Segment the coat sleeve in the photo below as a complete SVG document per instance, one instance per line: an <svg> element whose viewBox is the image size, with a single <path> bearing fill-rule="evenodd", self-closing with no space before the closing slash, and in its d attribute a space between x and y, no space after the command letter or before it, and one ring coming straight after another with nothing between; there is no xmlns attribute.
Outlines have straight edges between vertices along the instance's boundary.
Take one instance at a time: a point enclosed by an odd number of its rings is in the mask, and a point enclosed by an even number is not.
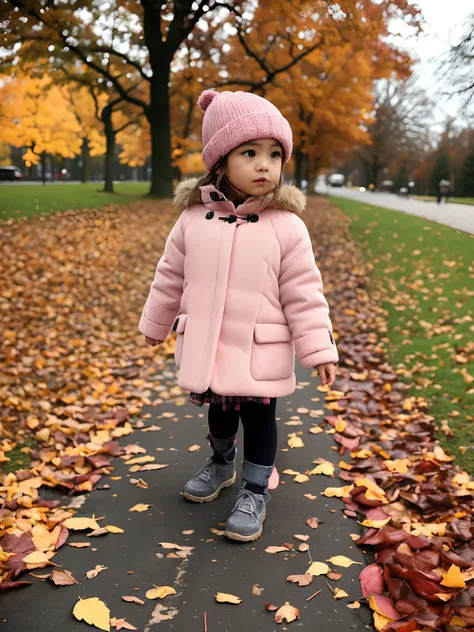
<svg viewBox="0 0 474 632"><path fill-rule="evenodd" d="M305 223L297 216L281 261L279 282L280 290L280 300L290 328L295 344L296 355L304 368L311 368L320 364L339 361L338 354L333 336L328 304L323 292L323 286L320 272L316 264L310 237Z"/></svg>
<svg viewBox="0 0 474 632"><path fill-rule="evenodd" d="M165 340L169 333L180 307L181 297L183 292L185 251L185 244L182 221L184 212L180 217L172 229L165 244L164 253L158 262L155 273L154 279L151 285L148 297L145 303L138 326L139 331L146 336L159 341Z"/></svg>

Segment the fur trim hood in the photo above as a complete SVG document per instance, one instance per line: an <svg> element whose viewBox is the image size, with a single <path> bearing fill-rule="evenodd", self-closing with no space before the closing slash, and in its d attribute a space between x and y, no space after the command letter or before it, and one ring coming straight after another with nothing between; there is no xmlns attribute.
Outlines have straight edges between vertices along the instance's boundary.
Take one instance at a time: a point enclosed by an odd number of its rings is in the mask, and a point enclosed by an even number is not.
<svg viewBox="0 0 474 632"><path fill-rule="evenodd" d="M279 190L272 208L288 211L299 214L305 210L306 204L306 197L304 193L294 185L282 185ZM178 209L183 210L193 205L202 203L200 194L193 195L193 192L199 180L198 178L190 178L179 183L174 192L173 203Z"/></svg>

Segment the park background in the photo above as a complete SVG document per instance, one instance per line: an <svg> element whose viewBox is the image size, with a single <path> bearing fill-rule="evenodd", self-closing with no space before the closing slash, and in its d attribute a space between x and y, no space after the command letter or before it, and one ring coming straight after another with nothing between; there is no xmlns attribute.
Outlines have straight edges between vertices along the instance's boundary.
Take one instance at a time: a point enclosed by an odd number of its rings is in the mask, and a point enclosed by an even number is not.
<svg viewBox="0 0 474 632"><path fill-rule="evenodd" d="M472 513L474 366L473 328L474 69L473 42L474 15L461 0L450 3L398 0L198 2L10 0L0 7L0 165L20 168L22 181L0 183L1 290L0 473L0 575L4 589L28 587L9 591L4 625L21 618L18 631L37 621L39 632L50 630L50 608L58 608L61 629L82 629L71 613L78 595L100 595L111 606L117 630L119 610L138 625L182 609L181 597L166 596L164 609L150 617L145 606L124 605L103 569L77 589L69 574L93 564L62 545L77 535L66 520L82 507L124 526L130 518L113 504L107 486L132 505L126 466L154 469L155 448L189 469L207 446L201 428L174 381L173 336L160 348L146 347L136 325L166 238L179 213L171 204L172 189L181 179L201 174L201 113L195 104L203 88L251 90L272 100L292 124L295 150L284 177L309 192L305 218L323 276L341 358L338 381L330 393L317 386L315 375L301 375L288 425L295 425L278 457L299 480L279 487L292 510L264 537L259 546L280 544L307 526L299 489L320 496L315 513L323 512L324 478L344 456L338 475L346 484L360 471L372 498L349 500L347 486L336 492L346 505L338 516L329 512L313 538L313 556L333 548L334 525L346 529L348 557L356 557L345 518L359 515L360 547L405 540L430 548L419 563L423 571L435 558L444 579L451 564L465 575L448 578L449 600L438 582L417 584L415 576L401 577L416 610L400 605L392 589L379 581L382 566L366 548L356 554L379 579L376 587L389 601L369 601L376 630L402 630L396 618L410 618L405 630L458 632L473 624L471 570L474 565ZM152 508L136 529L150 536L150 523L163 540L189 542L190 523L205 543L206 513L189 519L166 472L141 474L138 492L149 508L165 497L176 517L166 524L154 523ZM396 212L359 195L359 188L384 189L388 180L393 194L408 186L411 200L426 204L426 213ZM259 582L268 589L282 579L280 563L264 553L258 565L247 549L239 558L264 573ZM331 597L300 607L301 613L317 602L327 627L334 608L359 630L367 621ZM49 561L59 548L57 560L70 569L50 579L73 590L57 604L49 582L25 573L48 573ZM128 572L105 534L100 558L121 577ZM190 602L197 612L229 617L228 627L243 621L216 610L201 591ZM314 185L331 172L343 173L353 188L322 190ZM357 600L358 567L345 570L340 584ZM434 201L441 178L452 182L449 203L438 208ZM287 596L285 582L275 590L280 604L302 600L300 587ZM147 561L137 570L142 588L158 582ZM232 549L219 544L215 555L224 566ZM240 607L251 630L258 624L245 602ZM449 218L462 212L467 230L456 229ZM263 606L258 625L272 625ZM134 550L135 560L148 560L147 550ZM404 555L403 565L409 564L407 548L385 555ZM437 550L448 542L452 549L444 559ZM164 580L180 590L171 570ZM313 578L327 593L326 577ZM285 545L289 559L302 554ZM309 464L316 455L324 473ZM133 542L133 548L146 544L145 536ZM235 579L246 587L236 566ZM191 551L177 550L182 561ZM162 428L172 437L160 441ZM76 494L68 506L65 494ZM173 552L163 562L180 557Z"/></svg>

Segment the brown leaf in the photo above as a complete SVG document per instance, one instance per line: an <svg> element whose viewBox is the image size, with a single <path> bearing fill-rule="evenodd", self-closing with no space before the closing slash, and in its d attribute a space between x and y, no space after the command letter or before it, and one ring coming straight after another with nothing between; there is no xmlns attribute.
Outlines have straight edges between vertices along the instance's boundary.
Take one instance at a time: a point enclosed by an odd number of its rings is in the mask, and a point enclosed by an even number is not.
<svg viewBox="0 0 474 632"><path fill-rule="evenodd" d="M315 517L313 517L306 520L306 524L312 528L313 529L314 529L318 528L319 524L319 519Z"/></svg>
<svg viewBox="0 0 474 632"><path fill-rule="evenodd" d="M276 623L282 623L285 619L289 623L300 618L299 610L288 603L290 602L285 602L285 605L280 608L275 614L275 619L274 619Z"/></svg>
<svg viewBox="0 0 474 632"><path fill-rule="evenodd" d="M127 630L137 630L137 628L126 621L126 618L119 619L113 618L111 618L110 621L111 626L115 627L117 631L124 629Z"/></svg>
<svg viewBox="0 0 474 632"><path fill-rule="evenodd" d="M49 577L56 585L63 586L73 585L78 583L69 571L65 570L58 570L54 569Z"/></svg>
<svg viewBox="0 0 474 632"><path fill-rule="evenodd" d="M91 579L91 578L95 578L100 572L107 569L107 567L100 565L95 565L97 566L93 569L86 572L86 578Z"/></svg>
<svg viewBox="0 0 474 632"><path fill-rule="evenodd" d="M307 574L304 574L300 575L291 575L287 577L287 581L295 583L298 583L299 586L306 586L312 583L313 578L312 575Z"/></svg>
<svg viewBox="0 0 474 632"><path fill-rule="evenodd" d="M135 596L122 596L122 600L126 602L130 602L135 603L139 605L144 605L145 602L137 597Z"/></svg>
<svg viewBox="0 0 474 632"><path fill-rule="evenodd" d="M258 584L254 584L252 588L252 594L258 596L260 596L262 592L265 589L261 588Z"/></svg>

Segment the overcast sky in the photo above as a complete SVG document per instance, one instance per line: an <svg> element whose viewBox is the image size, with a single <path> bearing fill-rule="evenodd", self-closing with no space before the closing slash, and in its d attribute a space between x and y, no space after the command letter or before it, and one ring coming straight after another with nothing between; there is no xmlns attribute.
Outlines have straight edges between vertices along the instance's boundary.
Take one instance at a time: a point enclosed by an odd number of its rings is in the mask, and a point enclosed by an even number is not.
<svg viewBox="0 0 474 632"><path fill-rule="evenodd" d="M468 15L474 10L474 3L470 0L418 0L410 0L411 4L419 6L423 14L425 21L424 32L416 38L412 37L405 39L402 45L421 61L414 67L419 81L426 89L430 96L436 96L437 105L436 119L440 120L447 115L457 115L459 104L456 99L450 100L441 96L442 91L446 88L437 72L437 68L444 58L443 54L449 49L450 44L456 44L466 28ZM399 46L401 38L396 38Z"/></svg>

